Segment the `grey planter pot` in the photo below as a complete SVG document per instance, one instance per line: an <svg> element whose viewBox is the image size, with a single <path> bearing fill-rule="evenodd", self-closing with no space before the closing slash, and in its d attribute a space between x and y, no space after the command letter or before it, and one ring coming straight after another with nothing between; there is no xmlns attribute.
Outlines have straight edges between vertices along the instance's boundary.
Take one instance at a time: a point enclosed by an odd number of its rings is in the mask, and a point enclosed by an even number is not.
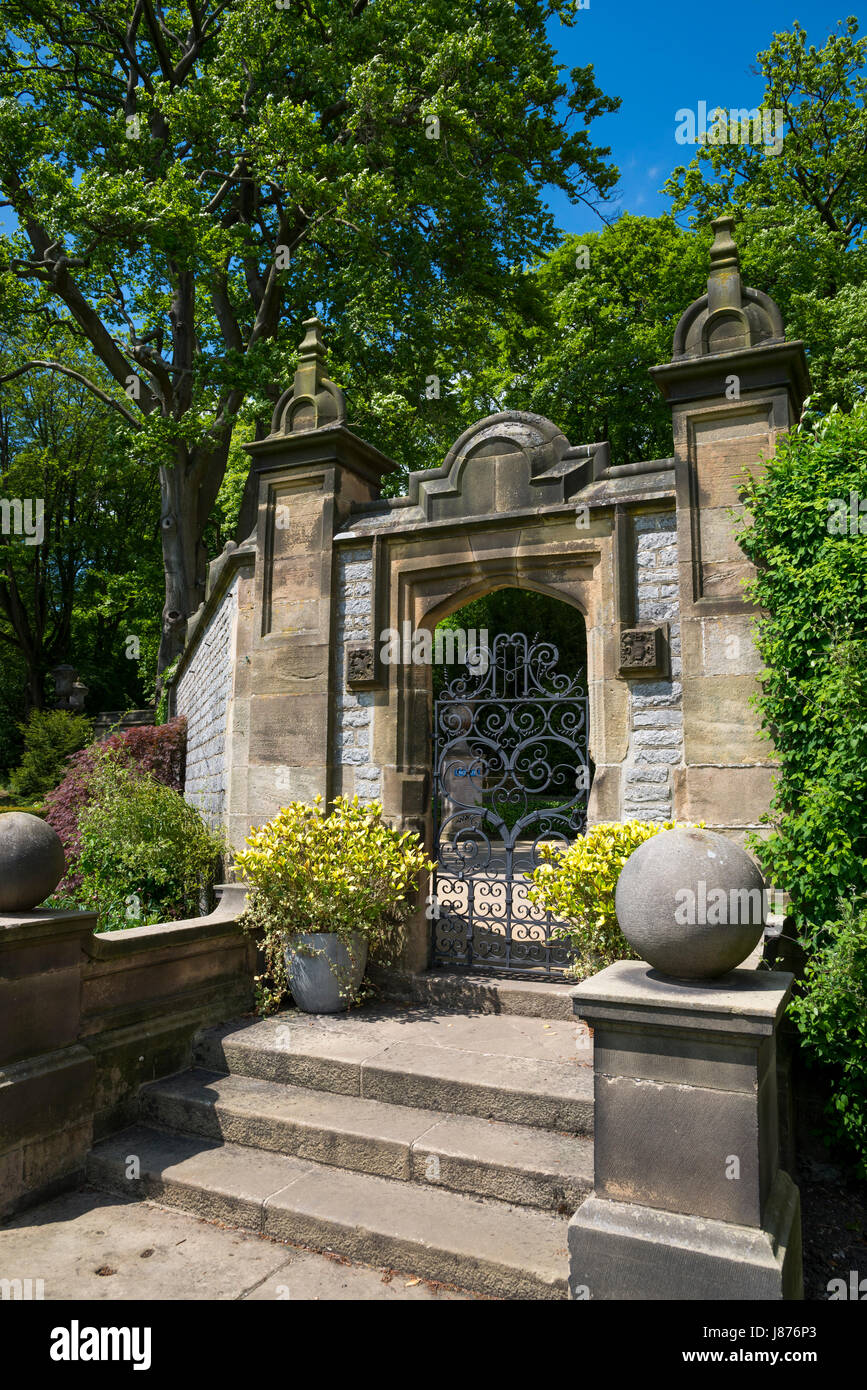
<svg viewBox="0 0 867 1390"><path fill-rule="evenodd" d="M334 933L298 933L285 937L285 961L292 995L299 1009L312 1013L332 1013L345 1010L361 983L367 962L368 942L361 934L354 935L352 942L353 960L345 943ZM317 953L311 956L294 949L298 945L312 947ZM345 989L341 997L341 985Z"/></svg>

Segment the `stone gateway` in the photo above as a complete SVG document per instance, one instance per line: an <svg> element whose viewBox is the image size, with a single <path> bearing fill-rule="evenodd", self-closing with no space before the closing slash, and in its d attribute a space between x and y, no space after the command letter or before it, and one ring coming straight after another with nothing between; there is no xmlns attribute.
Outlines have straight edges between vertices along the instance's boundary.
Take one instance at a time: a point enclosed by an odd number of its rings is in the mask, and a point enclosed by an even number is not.
<svg viewBox="0 0 867 1390"><path fill-rule="evenodd" d="M394 464L347 427L344 392L327 377L320 323L308 319L293 386L277 401L269 437L248 445L251 466L238 535L210 566L206 600L193 619L171 691L171 709L189 720L187 795L240 846L246 834L290 800L348 794L382 801L386 818L433 841L432 694L429 665L382 661L381 633L428 630L469 600L506 587L534 590L574 605L583 614L587 640L588 754L594 772L587 802L587 824L628 819L699 821L740 843L769 805L772 769L769 745L760 739L751 700L760 668L743 584L752 572L734 534L742 469L758 469L799 415L810 385L802 342L786 342L779 310L764 292L742 285L730 218L716 220L707 292L684 311L674 336L672 360L651 372L673 413L672 457L614 461L605 442L574 444L547 418L508 411L482 419L460 436L440 466L410 475L406 496L384 499L380 485ZM411 926L404 967L423 971L429 958L431 931L423 900Z"/></svg>

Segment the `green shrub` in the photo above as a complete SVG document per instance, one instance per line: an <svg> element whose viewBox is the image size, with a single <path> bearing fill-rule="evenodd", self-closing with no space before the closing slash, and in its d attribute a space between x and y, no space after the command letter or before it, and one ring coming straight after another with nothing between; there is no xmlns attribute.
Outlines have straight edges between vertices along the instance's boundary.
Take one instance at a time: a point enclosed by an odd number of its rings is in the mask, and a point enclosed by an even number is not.
<svg viewBox="0 0 867 1390"><path fill-rule="evenodd" d="M796 997L790 1003L789 1012L796 1022L808 1060L828 1068L829 1094L824 1111L827 1119L826 1144L839 1144L854 1157L859 1176L867 1178L867 898L840 900L838 921L826 923L814 941L814 948Z"/></svg>
<svg viewBox="0 0 867 1390"><path fill-rule="evenodd" d="M92 726L88 717L61 710L45 711L34 710L19 727L23 736L24 748L21 762L10 775L10 786L15 795L23 799L42 796L60 783L67 771L67 758L85 746L91 738Z"/></svg>
<svg viewBox="0 0 867 1390"><path fill-rule="evenodd" d="M203 896L210 888L224 844L221 837L214 833L177 791L148 774L123 765L114 752L99 752L89 783L89 800L79 819L80 853L77 867L82 879L74 894L81 905L98 912L101 931L197 916Z"/></svg>
<svg viewBox="0 0 867 1390"><path fill-rule="evenodd" d="M839 912L839 901L863 900L867 891L867 520L867 403L860 403L847 415L835 409L818 421L807 418L780 441L763 474L746 484L748 518L740 543L759 569L749 592L762 613L757 625L757 647L765 665L758 705L778 766L773 800L766 820L773 828L766 840L754 836L749 845L776 886L788 892L802 942L810 955L803 992L790 1007L808 1057L829 1067L828 1141L848 1140L863 1159L867 1149L865 1124L864 913Z"/></svg>
<svg viewBox="0 0 867 1390"><path fill-rule="evenodd" d="M554 927L552 937L570 942L576 958L567 973L575 979L587 978L617 960L638 958L622 934L615 914L614 895L620 871L634 850L652 836L674 826L675 822L657 823L632 821L623 823L603 823L592 827L568 847L551 844L540 846L542 862L533 873L529 897L534 904L570 921L569 927Z"/></svg>
<svg viewBox="0 0 867 1390"><path fill-rule="evenodd" d="M759 569L750 594L762 612L755 635L765 667L758 705L778 765L773 802L766 820L774 827L767 839L753 838L750 845L771 880L789 895L802 935L835 917L838 899L867 892L867 638L867 520L860 499L867 498L867 403L844 415L836 409L815 424L801 423L780 441L764 472L746 486L749 521L739 540Z"/></svg>
<svg viewBox="0 0 867 1390"><path fill-rule="evenodd" d="M367 941L371 958L382 964L393 964L403 944L405 919L413 909L418 876L423 869L435 867L427 859L415 833L394 831L381 820L382 805L337 797L327 815L319 795L313 805L295 801L280 810L275 818L246 837L249 849L236 854L235 864L252 887L251 901L241 921L248 930L264 932L266 970L256 981L259 1009L263 1014L275 1011L288 991L282 942L287 935L305 932L337 933L352 954L352 936L359 932Z"/></svg>

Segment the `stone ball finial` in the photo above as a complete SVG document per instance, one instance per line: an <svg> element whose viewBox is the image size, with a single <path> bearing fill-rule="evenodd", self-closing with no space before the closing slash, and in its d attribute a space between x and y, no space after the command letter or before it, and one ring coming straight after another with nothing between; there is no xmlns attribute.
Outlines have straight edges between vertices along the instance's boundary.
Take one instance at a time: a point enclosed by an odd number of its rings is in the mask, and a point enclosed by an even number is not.
<svg viewBox="0 0 867 1390"><path fill-rule="evenodd" d="M643 842L631 855L621 871L615 893L615 908L622 934L644 960L664 974L680 980L714 979L729 972L749 955L762 936L765 919L765 881L752 858L726 837L705 829L686 827L664 831Z"/></svg>
<svg viewBox="0 0 867 1390"><path fill-rule="evenodd" d="M65 873L66 863L62 842L54 829L38 816L24 812L0 813L0 913L7 914L30 911L52 893Z"/></svg>

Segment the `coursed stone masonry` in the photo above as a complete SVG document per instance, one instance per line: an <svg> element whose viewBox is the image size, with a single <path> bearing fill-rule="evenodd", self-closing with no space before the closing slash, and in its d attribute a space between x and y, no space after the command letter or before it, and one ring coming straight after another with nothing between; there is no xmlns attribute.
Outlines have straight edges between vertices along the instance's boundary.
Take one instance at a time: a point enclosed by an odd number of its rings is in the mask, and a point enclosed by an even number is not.
<svg viewBox="0 0 867 1390"><path fill-rule="evenodd" d="M670 676L657 681L630 681L630 742L624 770L622 817L662 823L673 818L673 769L683 763L683 732L678 577L676 514L666 513L637 516L634 522L635 544L635 611L639 625L668 623L670 662Z"/></svg>
<svg viewBox="0 0 867 1390"><path fill-rule="evenodd" d="M236 576L201 634L194 654L176 686L175 712L187 718L187 756L185 796L214 826L222 823L226 811L227 773L226 749L229 703L233 686L234 648L238 581Z"/></svg>
<svg viewBox="0 0 867 1390"><path fill-rule="evenodd" d="M333 751L335 774L335 792L351 796L355 794L364 802L380 799L382 792L382 771L373 760L373 734L374 694L369 691L347 689L338 672ZM338 666L343 662L347 647L354 642L368 643L373 627L373 565L371 547L339 550L337 564L335 645L335 660Z"/></svg>

